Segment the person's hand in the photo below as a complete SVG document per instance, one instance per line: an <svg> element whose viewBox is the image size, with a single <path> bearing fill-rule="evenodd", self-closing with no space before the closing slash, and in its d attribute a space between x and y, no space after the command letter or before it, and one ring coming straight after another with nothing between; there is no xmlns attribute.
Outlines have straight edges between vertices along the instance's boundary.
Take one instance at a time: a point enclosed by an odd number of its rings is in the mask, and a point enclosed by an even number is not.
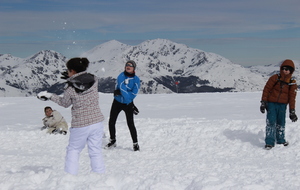
<svg viewBox="0 0 300 190"><path fill-rule="evenodd" d="M295 113L295 109L291 109L290 112L289 116L292 122L296 122L298 119L296 114Z"/></svg>
<svg viewBox="0 0 300 190"><path fill-rule="evenodd" d="M139 111L137 107L133 104L132 110L133 108L133 114L138 115Z"/></svg>
<svg viewBox="0 0 300 190"><path fill-rule="evenodd" d="M68 75L68 71L67 70L63 72L61 72L62 76L59 78L64 79L68 79L69 77Z"/></svg>
<svg viewBox="0 0 300 190"><path fill-rule="evenodd" d="M121 93L120 89L118 89L114 91L114 96L122 95L121 94Z"/></svg>
<svg viewBox="0 0 300 190"><path fill-rule="evenodd" d="M261 104L260 109L261 113L265 113L265 111L267 108L267 103L265 101L261 101Z"/></svg>
<svg viewBox="0 0 300 190"><path fill-rule="evenodd" d="M48 91L43 91L39 93L38 92L37 98L43 101L47 101L48 100L51 98L52 94L47 92Z"/></svg>

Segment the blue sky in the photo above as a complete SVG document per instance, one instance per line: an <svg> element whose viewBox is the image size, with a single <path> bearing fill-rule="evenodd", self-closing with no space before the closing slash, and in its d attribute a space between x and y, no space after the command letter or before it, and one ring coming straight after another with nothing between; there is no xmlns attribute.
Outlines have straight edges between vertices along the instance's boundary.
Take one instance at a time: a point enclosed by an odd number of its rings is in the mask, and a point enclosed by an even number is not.
<svg viewBox="0 0 300 190"><path fill-rule="evenodd" d="M116 40L129 45L137 45L146 40L161 38L166 39L208 52L216 53L236 63L244 66L272 64L287 59L300 60L300 0L253 0L249 1L239 0L146 0L32 0L1 0L0 9L0 54L10 53L14 56L25 58L45 49L50 49L61 53L69 58L76 56L94 47L110 40Z"/></svg>

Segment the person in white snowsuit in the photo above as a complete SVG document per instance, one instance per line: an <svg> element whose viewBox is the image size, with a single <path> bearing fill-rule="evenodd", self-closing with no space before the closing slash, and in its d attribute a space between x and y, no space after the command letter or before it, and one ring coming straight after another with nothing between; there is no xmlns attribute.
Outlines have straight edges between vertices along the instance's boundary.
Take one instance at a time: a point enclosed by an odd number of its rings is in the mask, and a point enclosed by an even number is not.
<svg viewBox="0 0 300 190"><path fill-rule="evenodd" d="M63 116L57 111L52 109L52 108L48 106L44 108L45 115L46 117L42 119L43 121L44 127L41 129L47 129L47 133L54 134L62 134L66 135L68 130L68 125Z"/></svg>
<svg viewBox="0 0 300 190"><path fill-rule="evenodd" d="M73 175L77 175L79 168L79 155L87 143L88 147L88 150L91 163L92 172L99 173L105 173L105 168L102 153L103 122L104 118L103 114L101 112L99 104L98 81L97 77L86 72L89 62L87 58L72 58L66 64L68 71L63 73L62 73L67 80L68 85L62 97L45 91L38 94L38 98L42 100L50 100L66 108L72 105L71 114L72 112L72 119L71 123L69 145L67 146L67 150L65 162L65 171Z"/></svg>

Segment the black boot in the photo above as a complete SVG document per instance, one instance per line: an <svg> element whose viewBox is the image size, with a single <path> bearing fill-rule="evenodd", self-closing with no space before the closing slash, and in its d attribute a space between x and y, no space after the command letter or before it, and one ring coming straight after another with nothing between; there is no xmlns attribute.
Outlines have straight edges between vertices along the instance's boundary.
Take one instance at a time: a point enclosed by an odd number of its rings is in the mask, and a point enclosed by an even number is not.
<svg viewBox="0 0 300 190"><path fill-rule="evenodd" d="M113 148L117 146L116 141L115 139L110 139L110 141L105 147L105 149L108 149Z"/></svg>
<svg viewBox="0 0 300 190"><path fill-rule="evenodd" d="M133 143L133 150L135 151L139 151L140 149L138 143L136 142L137 143Z"/></svg>

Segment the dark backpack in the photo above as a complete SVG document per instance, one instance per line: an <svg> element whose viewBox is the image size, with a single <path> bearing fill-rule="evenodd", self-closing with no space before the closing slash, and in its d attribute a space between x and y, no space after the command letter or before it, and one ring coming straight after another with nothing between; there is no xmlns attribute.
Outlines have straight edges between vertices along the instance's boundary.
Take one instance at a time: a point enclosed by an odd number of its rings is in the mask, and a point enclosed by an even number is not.
<svg viewBox="0 0 300 190"><path fill-rule="evenodd" d="M295 85L296 83L296 81L294 77L291 77L290 82L288 83L284 81L280 80L281 76L280 74L276 74L278 75L278 78L274 86L279 82L281 83L281 86L285 84L291 86L291 85Z"/></svg>

